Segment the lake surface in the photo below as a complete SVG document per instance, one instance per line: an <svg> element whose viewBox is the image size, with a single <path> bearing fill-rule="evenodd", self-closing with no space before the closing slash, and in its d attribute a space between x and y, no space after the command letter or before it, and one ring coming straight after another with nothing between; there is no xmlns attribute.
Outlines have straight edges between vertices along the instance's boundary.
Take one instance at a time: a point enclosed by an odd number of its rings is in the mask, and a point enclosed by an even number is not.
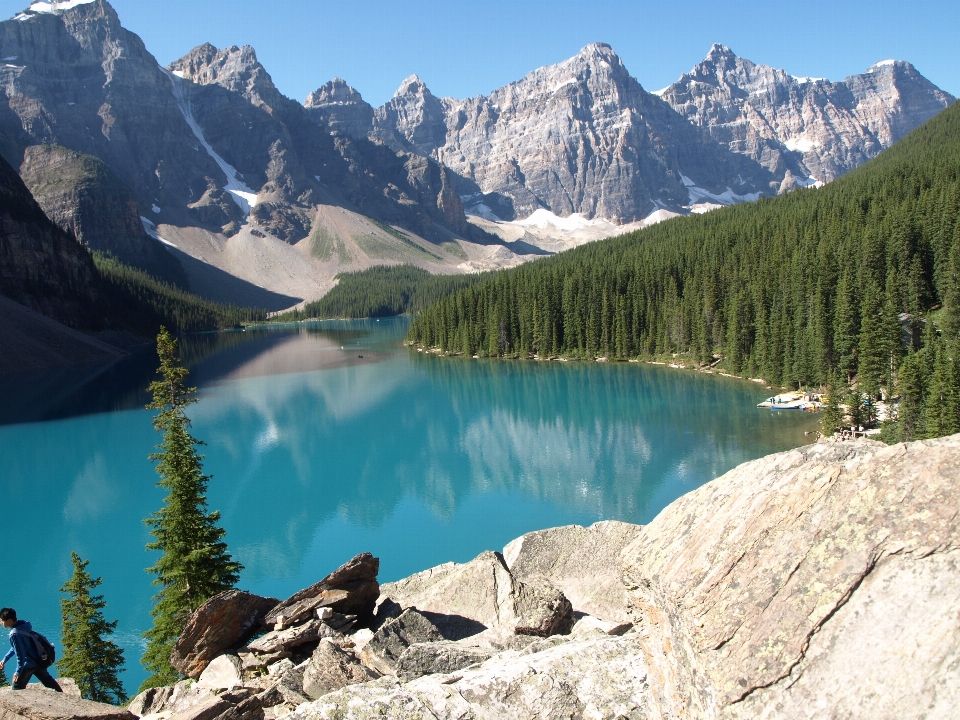
<svg viewBox="0 0 960 720"><path fill-rule="evenodd" d="M817 427L818 416L756 409L768 392L754 383L639 364L555 363L446 359L414 352L402 345L408 320L328 322L270 327L184 338L181 350L201 399L189 409L195 436L205 441L210 509L220 509L231 551L245 566L239 587L281 599L314 582L358 552L369 551L380 557L382 583L448 561L464 561L537 528L610 519L646 523L675 498L747 460L807 443L803 432ZM143 678L140 634L150 625L152 555L143 549L150 537L142 520L160 506L163 496L147 456L158 441L144 389L152 379L157 357L149 350L118 362L37 374L0 377L0 487L5 542L0 600L53 639L59 631L59 588L69 575L71 550L90 560L90 572L102 577L107 619L119 621L117 637L127 652L126 686L133 692Z"/></svg>

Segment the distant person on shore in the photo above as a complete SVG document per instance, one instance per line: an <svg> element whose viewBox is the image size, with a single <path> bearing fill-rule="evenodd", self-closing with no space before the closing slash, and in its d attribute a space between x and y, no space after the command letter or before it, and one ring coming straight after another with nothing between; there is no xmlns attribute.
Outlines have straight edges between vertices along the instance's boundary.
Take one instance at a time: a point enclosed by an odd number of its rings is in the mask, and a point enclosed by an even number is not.
<svg viewBox="0 0 960 720"><path fill-rule="evenodd" d="M10 629L9 636L11 648L0 662L0 670L15 654L18 662L16 670L12 678L12 686L15 691L25 689L31 677L35 676L44 686L61 693L62 689L50 674L42 661L35 641L32 627L29 622L17 619L16 611L11 608L1 608L0 613L0 620L5 628Z"/></svg>

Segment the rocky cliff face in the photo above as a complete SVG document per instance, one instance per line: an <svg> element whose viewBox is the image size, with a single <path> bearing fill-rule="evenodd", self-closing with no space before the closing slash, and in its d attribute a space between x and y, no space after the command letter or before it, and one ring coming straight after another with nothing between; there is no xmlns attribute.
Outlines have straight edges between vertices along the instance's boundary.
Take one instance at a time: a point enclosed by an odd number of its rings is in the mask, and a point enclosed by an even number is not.
<svg viewBox="0 0 960 720"><path fill-rule="evenodd" d="M95 271L90 254L76 240L52 223L45 215L13 168L0 157L0 294L71 327L95 327L100 323L90 309L96 300Z"/></svg>
<svg viewBox="0 0 960 720"><path fill-rule="evenodd" d="M680 209L696 201L687 188L695 186L718 196L726 193L731 201L771 191L771 177L757 163L727 151L640 86L609 46L597 44L586 47L571 60L532 72L521 80L484 96L466 100L436 99L416 76L406 79L393 99L376 111L370 135L391 147L434 157L465 179L460 187L474 205L483 202L507 219L523 218L542 208L562 217L576 212L621 223L642 219L661 207Z"/></svg>
<svg viewBox="0 0 960 720"><path fill-rule="evenodd" d="M100 159L58 146L40 145L26 148L19 174L46 215L63 230L70 233L81 243L92 249L112 254L124 263L143 269L160 278L184 288L188 287L186 275L179 263L163 246L144 231L139 204L130 190Z"/></svg>
<svg viewBox="0 0 960 720"><path fill-rule="evenodd" d="M314 121L329 128L331 132L335 132L359 139L367 138L373 126L374 110L353 87L340 78L334 78L307 97L304 106Z"/></svg>
<svg viewBox="0 0 960 720"><path fill-rule="evenodd" d="M695 126L706 128L713 137L729 149L758 161L781 181L783 190L833 179L868 160L952 103L955 98L934 86L905 61L884 61L839 83L817 78L797 78L781 70L740 58L725 46L715 44L702 62L659 95Z"/></svg>

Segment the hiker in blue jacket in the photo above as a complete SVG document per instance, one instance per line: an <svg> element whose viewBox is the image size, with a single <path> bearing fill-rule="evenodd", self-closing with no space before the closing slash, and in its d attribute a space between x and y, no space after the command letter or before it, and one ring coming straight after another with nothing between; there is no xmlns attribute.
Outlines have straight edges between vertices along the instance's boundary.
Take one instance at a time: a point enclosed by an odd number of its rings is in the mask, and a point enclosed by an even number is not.
<svg viewBox="0 0 960 720"><path fill-rule="evenodd" d="M17 619L16 611L11 608L1 608L0 613L0 620L5 628L10 628L9 637L11 648L0 663L0 670L16 653L18 664L12 679L12 686L15 691L25 689L31 677L35 676L44 686L61 693L62 689L41 662L34 639L31 635L33 626L28 622Z"/></svg>

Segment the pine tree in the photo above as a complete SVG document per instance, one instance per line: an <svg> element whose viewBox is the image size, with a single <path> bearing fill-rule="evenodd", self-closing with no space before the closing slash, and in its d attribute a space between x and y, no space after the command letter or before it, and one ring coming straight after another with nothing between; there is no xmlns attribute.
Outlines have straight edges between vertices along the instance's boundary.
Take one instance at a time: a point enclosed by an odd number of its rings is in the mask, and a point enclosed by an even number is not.
<svg viewBox="0 0 960 720"><path fill-rule="evenodd" d="M84 698L98 702L122 704L127 698L118 675L124 664L123 650L106 637L114 632L118 622L107 622L101 612L106 605L102 595L90 595L102 582L102 578L92 578L87 571L89 561L82 560L76 553L70 553L74 571L72 576L60 589L69 596L61 599L62 627L62 655L55 665L62 676L74 678Z"/></svg>
<svg viewBox="0 0 960 720"><path fill-rule="evenodd" d="M835 375L831 375L826 388L826 405L824 408L821 426L821 434L827 437L832 436L836 430L844 424L844 415L841 404L842 396L841 384Z"/></svg>
<svg viewBox="0 0 960 720"><path fill-rule="evenodd" d="M205 494L210 477L203 473L201 457L195 447L202 444L189 433L190 422L184 411L185 406L196 401L196 389L184 385L189 371L180 365L176 355L176 342L165 328L161 328L157 341L161 379L148 386L154 398L147 408L161 411L153 420L154 428L164 436L157 453L150 456L161 479L157 484L169 492L163 507L146 520L155 539L146 548L162 553L155 565L147 570L156 576L154 584L160 587L152 612L155 625L143 635L149 641L141 663L153 674L142 684L141 689L177 682L179 676L169 662L170 653L190 614L209 598L231 587L237 582L242 566L231 558L224 541L225 531L218 526L219 511L208 512Z"/></svg>

